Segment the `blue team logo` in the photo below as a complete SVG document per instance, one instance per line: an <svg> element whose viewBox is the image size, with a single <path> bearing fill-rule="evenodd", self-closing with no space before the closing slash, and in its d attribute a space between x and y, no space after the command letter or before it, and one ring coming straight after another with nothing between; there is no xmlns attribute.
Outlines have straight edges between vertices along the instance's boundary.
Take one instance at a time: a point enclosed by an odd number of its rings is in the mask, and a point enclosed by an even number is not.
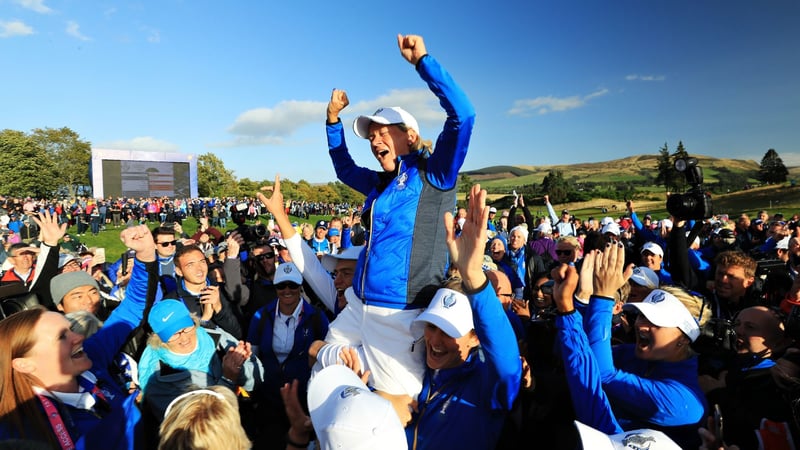
<svg viewBox="0 0 800 450"><path fill-rule="evenodd" d="M353 397L362 394L362 389L361 389L357 387L351 386L344 389L340 392L340 397L343 399L350 397Z"/></svg>
<svg viewBox="0 0 800 450"><path fill-rule="evenodd" d="M622 441L623 445L627 448L635 450L646 450L650 448L652 444L656 444L656 439L652 436L650 436L638 433L634 433L625 436Z"/></svg>
<svg viewBox="0 0 800 450"><path fill-rule="evenodd" d="M653 304L659 303L665 300L666 298L666 294L664 291L656 290L655 289L650 296L649 300L646 301L649 303L655 303Z"/></svg>
<svg viewBox="0 0 800 450"><path fill-rule="evenodd" d="M285 274L291 274L293 270L292 266L290 265L288 265L284 267L283 270Z"/></svg>
<svg viewBox="0 0 800 450"><path fill-rule="evenodd" d="M442 304L444 308L448 309L456 304L457 300L457 299L456 295L452 294L446 294L442 299Z"/></svg>

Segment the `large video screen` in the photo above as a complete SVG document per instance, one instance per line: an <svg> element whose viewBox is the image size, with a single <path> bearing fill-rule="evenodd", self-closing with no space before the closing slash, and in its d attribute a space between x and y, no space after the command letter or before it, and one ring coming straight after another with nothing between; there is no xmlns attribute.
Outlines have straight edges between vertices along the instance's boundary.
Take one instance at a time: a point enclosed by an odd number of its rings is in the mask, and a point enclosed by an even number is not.
<svg viewBox="0 0 800 450"><path fill-rule="evenodd" d="M103 191L106 197L159 197L182 198L191 197L189 172L189 163L148 161L103 160Z"/></svg>
<svg viewBox="0 0 800 450"><path fill-rule="evenodd" d="M95 197L105 197L145 198L154 197L187 198L197 197L196 155L173 153L141 152L93 149L92 162L92 171L93 189Z"/></svg>

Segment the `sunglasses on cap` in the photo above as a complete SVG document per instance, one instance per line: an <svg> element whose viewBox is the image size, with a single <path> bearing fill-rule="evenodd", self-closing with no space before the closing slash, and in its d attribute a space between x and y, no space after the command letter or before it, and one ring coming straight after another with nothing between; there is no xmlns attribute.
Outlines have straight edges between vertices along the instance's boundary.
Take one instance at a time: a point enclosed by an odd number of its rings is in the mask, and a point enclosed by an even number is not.
<svg viewBox="0 0 800 450"><path fill-rule="evenodd" d="M174 241L159 242L156 244L162 247L167 247L176 245L178 241L176 240L172 240Z"/></svg>
<svg viewBox="0 0 800 450"><path fill-rule="evenodd" d="M288 289L286 288L293 289L297 289L301 286L299 284L291 282L282 282L275 285L275 288L279 290Z"/></svg>

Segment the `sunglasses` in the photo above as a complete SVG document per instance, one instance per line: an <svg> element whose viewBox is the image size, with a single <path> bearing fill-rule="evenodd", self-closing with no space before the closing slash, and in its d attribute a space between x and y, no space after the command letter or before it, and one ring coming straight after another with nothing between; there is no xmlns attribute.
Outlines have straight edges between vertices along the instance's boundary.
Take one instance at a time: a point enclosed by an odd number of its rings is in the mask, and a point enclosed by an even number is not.
<svg viewBox="0 0 800 450"><path fill-rule="evenodd" d="M273 252L269 253L265 253L260 255L255 256L254 259L259 260L259 261L267 259L271 259L275 257L275 253Z"/></svg>
<svg viewBox="0 0 800 450"><path fill-rule="evenodd" d="M553 289L554 281L550 281L546 282L540 286L532 286L530 291L535 292L540 291L544 294L551 294L553 293Z"/></svg>
<svg viewBox="0 0 800 450"><path fill-rule="evenodd" d="M160 242L156 244L159 245L162 247L167 247L176 245L178 241L176 240L172 240L174 241Z"/></svg>
<svg viewBox="0 0 800 450"><path fill-rule="evenodd" d="M573 250L560 250L556 249L555 252L557 255L562 256L567 256L572 254L573 252Z"/></svg>
<svg viewBox="0 0 800 450"><path fill-rule="evenodd" d="M297 289L301 286L299 284L291 282L283 282L281 283L275 284L275 288L279 290L288 289L286 288L293 289Z"/></svg>

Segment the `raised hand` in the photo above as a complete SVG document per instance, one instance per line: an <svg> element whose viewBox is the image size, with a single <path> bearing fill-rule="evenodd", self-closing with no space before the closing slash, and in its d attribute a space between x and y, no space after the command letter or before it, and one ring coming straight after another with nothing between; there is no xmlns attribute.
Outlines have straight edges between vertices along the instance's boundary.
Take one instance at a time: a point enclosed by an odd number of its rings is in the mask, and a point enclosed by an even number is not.
<svg viewBox="0 0 800 450"><path fill-rule="evenodd" d="M594 255L594 270L593 287L594 295L610 298L613 298L619 288L625 283L632 273L633 267L631 266L625 269L625 248L621 244L613 243L608 243L603 252L599 252Z"/></svg>
<svg viewBox="0 0 800 450"><path fill-rule="evenodd" d="M281 191L280 180L280 176L276 175L274 184L272 188L272 195L268 198L261 192L256 193L257 198L266 206L268 210L273 216L284 215L286 214L284 208L284 198Z"/></svg>
<svg viewBox="0 0 800 450"><path fill-rule="evenodd" d="M136 258L143 262L148 262L155 261L155 241L149 228L145 225L138 225L138 226L127 228L121 231L120 236L121 241L129 248L136 252Z"/></svg>
<svg viewBox="0 0 800 450"><path fill-rule="evenodd" d="M573 295L579 279L579 276L575 267L568 264L563 263L551 270L551 275L554 281L553 294L553 300L559 312L568 313L574 309Z"/></svg>
<svg viewBox="0 0 800 450"><path fill-rule="evenodd" d="M481 189L479 183L472 187L469 196L469 201L467 215L459 237L455 238L455 224L451 212L445 213L444 222L447 243L451 258L451 262L460 272L464 286L468 291L484 285L486 278L482 268L484 249L487 236L486 232L488 220L489 209L486 205L487 192Z"/></svg>
<svg viewBox="0 0 800 450"><path fill-rule="evenodd" d="M38 217L34 215L31 215L31 219L36 223L40 231L39 240L50 247L56 246L61 238L66 234L68 223L58 224L58 215L51 215L48 209L38 212Z"/></svg>
<svg viewBox="0 0 800 450"><path fill-rule="evenodd" d="M350 104L345 90L333 89L330 100L327 107L327 118L329 123L333 123L338 122L340 112Z"/></svg>
<svg viewBox="0 0 800 450"><path fill-rule="evenodd" d="M422 37L417 35L407 35L405 36L398 34L397 38L400 51L402 56L410 63L415 66L421 58L427 54L424 42Z"/></svg>

